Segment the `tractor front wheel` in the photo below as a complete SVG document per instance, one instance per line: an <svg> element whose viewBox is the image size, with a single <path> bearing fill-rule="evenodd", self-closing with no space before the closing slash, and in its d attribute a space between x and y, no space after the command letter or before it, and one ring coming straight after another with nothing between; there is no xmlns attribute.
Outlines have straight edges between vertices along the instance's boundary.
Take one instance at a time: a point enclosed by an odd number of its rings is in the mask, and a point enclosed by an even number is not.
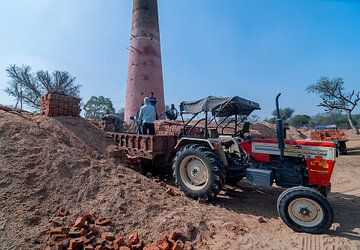
<svg viewBox="0 0 360 250"><path fill-rule="evenodd" d="M225 178L224 173L224 167L218 156L210 149L206 147L198 145L187 145L177 152L173 165L173 175L176 183L184 193L194 199L201 198L205 199L206 201L215 198L223 186Z"/></svg>
<svg viewBox="0 0 360 250"><path fill-rule="evenodd" d="M333 222L334 214L331 205L325 197L315 190L307 187L293 187L286 190L279 196L277 203L277 209L280 216L285 223L296 232L319 233L329 228Z"/></svg>

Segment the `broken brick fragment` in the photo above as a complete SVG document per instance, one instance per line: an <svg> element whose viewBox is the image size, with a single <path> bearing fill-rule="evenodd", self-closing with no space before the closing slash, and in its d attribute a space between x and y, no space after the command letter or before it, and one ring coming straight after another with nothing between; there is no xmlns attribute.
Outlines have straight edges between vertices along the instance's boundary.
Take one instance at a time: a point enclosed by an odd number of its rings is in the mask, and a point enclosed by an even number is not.
<svg viewBox="0 0 360 250"><path fill-rule="evenodd" d="M68 210L67 210L64 208L60 208L58 212L57 213L58 218L59 217L63 217L67 215L68 215Z"/></svg>
<svg viewBox="0 0 360 250"><path fill-rule="evenodd" d="M131 246L133 250L142 250L145 244L143 240L138 240L140 241L136 244L132 244Z"/></svg>
<svg viewBox="0 0 360 250"><path fill-rule="evenodd" d="M127 246L122 246L118 249L121 250L132 250Z"/></svg>
<svg viewBox="0 0 360 250"><path fill-rule="evenodd" d="M84 240L81 238L73 238L75 239L70 239L69 245L68 249L71 250L75 250L79 248L83 247L84 243Z"/></svg>
<svg viewBox="0 0 360 250"><path fill-rule="evenodd" d="M264 218L263 216L258 216L260 217L257 217L258 222L261 223L266 223L267 222Z"/></svg>
<svg viewBox="0 0 360 250"><path fill-rule="evenodd" d="M86 222L86 218L84 217L80 217L75 221L74 226L75 227L79 227L83 228L86 227L85 222Z"/></svg>
<svg viewBox="0 0 360 250"><path fill-rule="evenodd" d="M192 250L193 249L192 244L190 241L185 241L183 249L186 250Z"/></svg>
<svg viewBox="0 0 360 250"><path fill-rule="evenodd" d="M115 240L113 240L113 244L115 249L117 249L121 246L126 246L125 240L120 235L116 235L115 238Z"/></svg>
<svg viewBox="0 0 360 250"><path fill-rule="evenodd" d="M182 235L182 234L178 232L175 232L171 233L171 234L169 238L172 240L176 241L183 236Z"/></svg>
<svg viewBox="0 0 360 250"><path fill-rule="evenodd" d="M50 229L50 235L58 234L62 234L62 227L54 227Z"/></svg>
<svg viewBox="0 0 360 250"><path fill-rule="evenodd" d="M139 240L138 233L135 231L133 232L129 235L129 244L133 245L137 244Z"/></svg>
<svg viewBox="0 0 360 250"><path fill-rule="evenodd" d="M75 238L82 236L82 233L84 232L80 231L84 228L78 227L72 227L70 230L69 235L70 237Z"/></svg>
<svg viewBox="0 0 360 250"><path fill-rule="evenodd" d="M101 238L106 240L113 241L115 240L115 237L113 233L109 232L104 232L101 234Z"/></svg>
<svg viewBox="0 0 360 250"><path fill-rule="evenodd" d="M206 202L206 200L200 197L198 199L198 203L201 204L205 204Z"/></svg>
<svg viewBox="0 0 360 250"><path fill-rule="evenodd" d="M158 246L160 250L170 250L170 246L168 242L165 241L160 244Z"/></svg>
<svg viewBox="0 0 360 250"><path fill-rule="evenodd" d="M67 237L67 235L65 234L54 234L56 235L52 235L50 238L50 240L52 244L62 243Z"/></svg>
<svg viewBox="0 0 360 250"><path fill-rule="evenodd" d="M108 219L104 218L101 218L95 221L95 223L96 225L105 226L110 224L112 222Z"/></svg>
<svg viewBox="0 0 360 250"><path fill-rule="evenodd" d="M175 196L175 192L174 192L173 188L169 187L166 191L167 194L173 196Z"/></svg>
<svg viewBox="0 0 360 250"><path fill-rule="evenodd" d="M149 244L145 246L144 249L145 250L160 250L160 248L155 245L151 244Z"/></svg>

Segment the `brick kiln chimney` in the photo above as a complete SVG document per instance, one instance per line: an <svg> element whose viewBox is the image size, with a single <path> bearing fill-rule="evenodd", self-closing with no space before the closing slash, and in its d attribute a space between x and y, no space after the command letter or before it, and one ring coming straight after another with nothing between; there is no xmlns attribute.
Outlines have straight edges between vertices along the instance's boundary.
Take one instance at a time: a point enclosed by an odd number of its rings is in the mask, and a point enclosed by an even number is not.
<svg viewBox="0 0 360 250"><path fill-rule="evenodd" d="M161 58L160 39L158 16L157 0L133 0L132 19L131 33L129 50L130 50L128 66L128 74L126 90L125 109L125 121L129 121L129 116L137 113L143 101L146 96L150 97L152 92L157 102L156 106L158 115L165 110L163 82Z"/></svg>

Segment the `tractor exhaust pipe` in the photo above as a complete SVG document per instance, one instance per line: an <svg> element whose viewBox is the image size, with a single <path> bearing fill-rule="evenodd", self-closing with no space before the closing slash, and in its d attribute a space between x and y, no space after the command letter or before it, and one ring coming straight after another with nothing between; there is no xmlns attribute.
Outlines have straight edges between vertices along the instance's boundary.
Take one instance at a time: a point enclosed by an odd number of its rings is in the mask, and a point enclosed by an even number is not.
<svg viewBox="0 0 360 250"><path fill-rule="evenodd" d="M284 161L284 151L285 147L284 138L284 134L283 121L281 118L279 104L279 98L281 94L280 92L276 97L276 108L277 114L276 125L277 137L278 143L278 147L280 151L280 160L283 161Z"/></svg>

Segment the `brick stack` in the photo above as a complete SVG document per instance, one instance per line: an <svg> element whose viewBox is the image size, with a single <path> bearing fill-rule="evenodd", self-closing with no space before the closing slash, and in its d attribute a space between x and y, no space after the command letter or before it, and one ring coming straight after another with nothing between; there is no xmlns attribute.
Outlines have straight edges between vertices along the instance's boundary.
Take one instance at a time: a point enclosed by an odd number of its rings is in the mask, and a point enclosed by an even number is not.
<svg viewBox="0 0 360 250"><path fill-rule="evenodd" d="M342 130L319 130L317 131L312 131L311 134L311 139L314 140L324 140L328 141L335 140L347 140L345 132Z"/></svg>
<svg viewBox="0 0 360 250"><path fill-rule="evenodd" d="M40 99L41 109L41 114L43 114L47 116L79 116L81 111L80 106L80 98L75 97L71 96L62 95L62 94L54 92L47 92L43 97L42 95Z"/></svg>
<svg viewBox="0 0 360 250"><path fill-rule="evenodd" d="M110 220L105 218L99 219L92 214L86 213L67 227L54 227L50 229L50 236L48 240L48 243L45 249L48 250L77 250L81 249L88 250L166 250L193 250L192 243L180 233L174 231L171 235L163 237L154 243L150 243L146 245L144 241L140 239L137 232L132 232L127 239L119 235L112 232L106 231L110 227L106 227L110 224L112 224Z"/></svg>

